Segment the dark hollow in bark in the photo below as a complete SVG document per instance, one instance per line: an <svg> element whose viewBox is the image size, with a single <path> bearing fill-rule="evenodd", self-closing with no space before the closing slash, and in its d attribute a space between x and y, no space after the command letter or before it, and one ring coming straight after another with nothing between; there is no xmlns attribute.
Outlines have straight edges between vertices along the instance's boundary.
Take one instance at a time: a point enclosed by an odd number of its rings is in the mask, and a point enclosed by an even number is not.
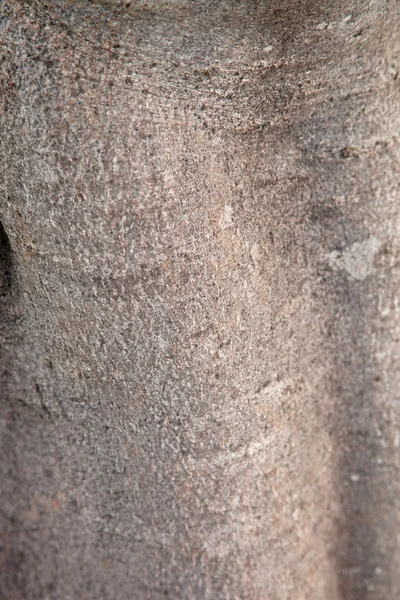
<svg viewBox="0 0 400 600"><path fill-rule="evenodd" d="M13 265L11 244L3 225L0 220L0 297L3 299L10 294L12 285L12 269Z"/></svg>

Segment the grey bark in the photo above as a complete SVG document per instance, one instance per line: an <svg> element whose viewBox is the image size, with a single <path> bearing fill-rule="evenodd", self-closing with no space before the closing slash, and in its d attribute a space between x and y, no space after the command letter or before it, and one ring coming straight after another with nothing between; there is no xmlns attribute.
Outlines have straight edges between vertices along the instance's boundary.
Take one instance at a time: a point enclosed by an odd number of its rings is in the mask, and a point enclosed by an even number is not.
<svg viewBox="0 0 400 600"><path fill-rule="evenodd" d="M132 0L131 5L65 0L6 1L2 6L1 127L0 332L1 336L0 463L1 510L0 597L9 600L227 599L232 600L393 600L400 597L399 260L400 15L398 2L353 0L320 2Z"/></svg>

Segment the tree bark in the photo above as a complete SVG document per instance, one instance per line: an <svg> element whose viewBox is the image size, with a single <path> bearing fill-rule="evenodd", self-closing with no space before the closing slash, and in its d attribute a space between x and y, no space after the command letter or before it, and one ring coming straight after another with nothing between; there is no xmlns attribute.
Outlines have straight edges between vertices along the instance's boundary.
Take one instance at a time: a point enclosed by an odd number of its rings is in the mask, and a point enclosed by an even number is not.
<svg viewBox="0 0 400 600"><path fill-rule="evenodd" d="M400 595L400 379L399 229L400 171L400 14L398 1L232 0L137 0L101 3L78 0L8 0L2 5L1 124L0 333L1 337L0 462L1 501L0 596L9 600L225 599L230 600L396 600Z"/></svg>

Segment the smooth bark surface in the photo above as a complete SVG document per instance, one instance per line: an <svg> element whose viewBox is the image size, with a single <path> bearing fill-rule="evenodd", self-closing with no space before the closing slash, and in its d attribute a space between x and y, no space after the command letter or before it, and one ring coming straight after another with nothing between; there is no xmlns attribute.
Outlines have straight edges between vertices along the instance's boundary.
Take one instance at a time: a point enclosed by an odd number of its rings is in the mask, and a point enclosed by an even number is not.
<svg viewBox="0 0 400 600"><path fill-rule="evenodd" d="M189 600L394 600L400 597L400 396L399 211L400 191L400 13L397 1L246 1L132 0L130 5L64 0L4 1L1 9L0 308L1 359L0 440L0 596L9 600L137 600L165 598Z"/></svg>

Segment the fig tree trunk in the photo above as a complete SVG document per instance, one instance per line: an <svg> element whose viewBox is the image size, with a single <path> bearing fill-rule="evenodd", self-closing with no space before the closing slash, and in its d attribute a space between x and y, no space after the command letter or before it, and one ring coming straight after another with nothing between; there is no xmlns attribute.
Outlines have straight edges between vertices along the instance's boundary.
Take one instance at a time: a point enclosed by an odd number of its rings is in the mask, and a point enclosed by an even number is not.
<svg viewBox="0 0 400 600"><path fill-rule="evenodd" d="M0 248L0 449L0 597L9 600L394 600L400 597L400 237L400 9L397 0L325 0L131 0L125 3L75 0L4 0L1 9Z"/></svg>

